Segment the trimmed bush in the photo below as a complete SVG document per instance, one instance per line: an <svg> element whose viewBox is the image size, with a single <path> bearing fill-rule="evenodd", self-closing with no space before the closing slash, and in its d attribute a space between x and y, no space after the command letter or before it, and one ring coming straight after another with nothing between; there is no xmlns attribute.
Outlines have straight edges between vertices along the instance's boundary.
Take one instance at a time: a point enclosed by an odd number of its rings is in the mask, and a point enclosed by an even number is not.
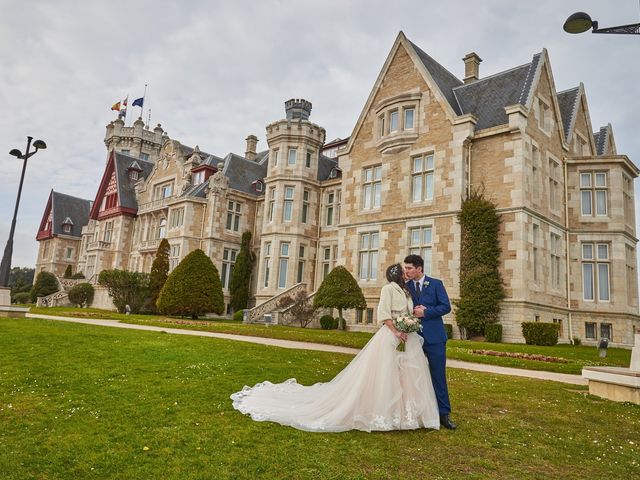
<svg viewBox="0 0 640 480"><path fill-rule="evenodd" d="M444 325L448 339L452 339L453 337L453 327L451 324L445 323Z"/></svg>
<svg viewBox="0 0 640 480"><path fill-rule="evenodd" d="M224 299L220 277L218 271L208 256L198 248L185 257L175 269L171 272L160 293L156 306L161 313L171 315L188 315L195 319L202 314L211 312L221 315L224 311Z"/></svg>
<svg viewBox="0 0 640 480"><path fill-rule="evenodd" d="M126 309L126 305L130 305L131 313L139 313L148 298L149 288L149 274L138 272L132 272L124 270L113 269L111 270L104 270L99 274L98 283L106 287L111 298L114 304L120 313L125 313Z"/></svg>
<svg viewBox="0 0 640 480"><path fill-rule="evenodd" d="M63 277L63 278L68 279L72 278L72 269L71 265L68 265L65 270Z"/></svg>
<svg viewBox="0 0 640 480"><path fill-rule="evenodd" d="M485 338L487 342L494 343L501 343L502 337L503 328L501 324L489 324L485 326Z"/></svg>
<svg viewBox="0 0 640 480"><path fill-rule="evenodd" d="M163 238L160 243L154 259L149 277L149 297L145 309L153 313L157 313L156 304L159 294L167 279L170 267L169 262L170 245L167 239Z"/></svg>
<svg viewBox="0 0 640 480"><path fill-rule="evenodd" d="M17 304L26 304L30 302L30 296L31 298L30 292L19 292L14 295L12 299L12 303Z"/></svg>
<svg viewBox="0 0 640 480"><path fill-rule="evenodd" d="M51 272L41 271L37 276L34 284L31 290L30 295L31 302L34 304L39 296L47 296L58 291L58 283L56 278Z"/></svg>
<svg viewBox="0 0 640 480"><path fill-rule="evenodd" d="M326 276L319 288L314 298L314 305L317 309L321 307L328 308L334 308L338 310L339 316L339 325L343 330L346 326L342 313L343 309L365 309L367 305L361 289L356 280L344 266L337 266Z"/></svg>
<svg viewBox="0 0 640 480"><path fill-rule="evenodd" d="M337 326L335 320L331 315L323 315L320 319L320 324L322 329L327 330L333 329L338 327Z"/></svg>
<svg viewBox="0 0 640 480"><path fill-rule="evenodd" d="M558 344L559 329L559 325L555 323L535 322L524 322L522 325L522 332L527 345L533 345L552 346Z"/></svg>
<svg viewBox="0 0 640 480"><path fill-rule="evenodd" d="M70 289L68 293L69 301L81 307L86 307L90 306L93 300L95 291L93 286L88 283L79 283Z"/></svg>
<svg viewBox="0 0 640 480"><path fill-rule="evenodd" d="M83 273L81 272L77 272L71 276L71 279L85 279L85 277Z"/></svg>
<svg viewBox="0 0 640 480"><path fill-rule="evenodd" d="M244 317L244 310L237 310L233 315L233 320L242 322Z"/></svg>

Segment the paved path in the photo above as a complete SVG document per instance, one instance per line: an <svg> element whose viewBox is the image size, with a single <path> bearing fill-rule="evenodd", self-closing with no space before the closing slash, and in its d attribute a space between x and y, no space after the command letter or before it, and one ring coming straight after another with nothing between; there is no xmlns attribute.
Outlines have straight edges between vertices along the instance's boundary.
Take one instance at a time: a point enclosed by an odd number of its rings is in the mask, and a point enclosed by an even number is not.
<svg viewBox="0 0 640 480"><path fill-rule="evenodd" d="M123 323L116 320L96 319L87 319L27 313L27 317L40 319L64 321L84 324L158 332L162 332L184 335L209 337L295 349L334 352L356 355L360 349L306 342L229 334L192 330ZM579 375L557 373L506 367L447 359L447 367L458 368L482 372L554 381L577 385L587 385L587 380Z"/></svg>

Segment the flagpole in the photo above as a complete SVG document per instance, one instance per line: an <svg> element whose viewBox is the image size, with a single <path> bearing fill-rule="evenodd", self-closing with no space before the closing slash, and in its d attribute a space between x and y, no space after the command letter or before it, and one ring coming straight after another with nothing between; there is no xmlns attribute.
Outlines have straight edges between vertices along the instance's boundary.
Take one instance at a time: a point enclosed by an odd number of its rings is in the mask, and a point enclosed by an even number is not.
<svg viewBox="0 0 640 480"><path fill-rule="evenodd" d="M150 127L149 128L151 116L151 109L148 109L148 114L147 129L151 128Z"/></svg>

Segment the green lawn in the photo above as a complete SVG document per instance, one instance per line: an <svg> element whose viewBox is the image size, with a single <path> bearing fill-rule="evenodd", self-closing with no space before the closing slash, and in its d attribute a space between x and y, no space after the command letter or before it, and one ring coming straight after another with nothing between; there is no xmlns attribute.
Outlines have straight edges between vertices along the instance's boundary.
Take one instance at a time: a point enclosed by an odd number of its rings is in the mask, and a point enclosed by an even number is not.
<svg viewBox="0 0 640 480"><path fill-rule="evenodd" d="M413 478L532 479L637 478L640 473L640 406L613 403L588 395L585 388L541 381L456 370L448 372L455 419L461 425L457 432L420 430L411 432L318 434L303 432L269 423L256 423L232 409L229 394L263 380L280 381L293 377L306 384L331 379L352 358L347 355L283 349L216 339L114 329L32 319L0 319L0 479L253 479L362 479Z"/></svg>
<svg viewBox="0 0 640 480"><path fill-rule="evenodd" d="M565 345L559 345L551 347L469 341L451 340L448 344L448 357L453 359L511 367L574 374L580 374L584 366L617 366L628 367L631 353L629 349L609 348L607 358L600 358L596 347ZM81 309L66 307L32 308L30 312L54 315L62 315L89 318L107 318L124 321L131 323L198 330L281 339L321 343L356 348L362 348L371 337L372 333L360 332L350 332L281 326L266 327L262 325L250 324L243 324L229 320L194 320L145 315L126 315L99 309ZM480 355L472 353L473 349L478 349L539 354L567 359L569 363L563 364L520 359Z"/></svg>

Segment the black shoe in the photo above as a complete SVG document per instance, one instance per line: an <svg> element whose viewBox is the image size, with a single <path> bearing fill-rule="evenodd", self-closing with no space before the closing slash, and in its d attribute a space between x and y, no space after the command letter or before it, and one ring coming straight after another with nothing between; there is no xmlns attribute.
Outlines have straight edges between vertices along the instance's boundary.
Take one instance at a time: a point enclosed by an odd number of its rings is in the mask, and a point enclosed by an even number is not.
<svg viewBox="0 0 640 480"><path fill-rule="evenodd" d="M445 428L447 429L454 430L457 428L456 424L451 421L449 417L449 415L440 415L440 425Z"/></svg>

